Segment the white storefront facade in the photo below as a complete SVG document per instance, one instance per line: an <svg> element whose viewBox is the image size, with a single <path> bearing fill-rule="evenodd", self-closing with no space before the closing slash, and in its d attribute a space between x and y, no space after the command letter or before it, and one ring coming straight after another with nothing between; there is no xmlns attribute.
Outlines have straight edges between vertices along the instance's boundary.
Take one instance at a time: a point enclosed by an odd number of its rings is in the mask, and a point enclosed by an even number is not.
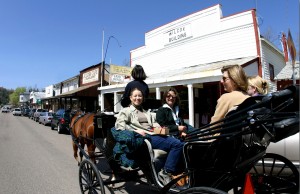
<svg viewBox="0 0 300 194"><path fill-rule="evenodd" d="M167 87L174 86L180 92L184 107L187 112L186 120L192 125L198 127L208 121L201 121L205 115L210 117L214 110L217 99L224 91L219 82L222 75L220 70L223 66L228 65L237 64L242 65L248 75L258 75L270 81L271 91L277 90L274 78L285 65L283 53L266 40L260 36L259 28L256 21L256 14L255 10L249 10L223 17L221 7L219 4L203 10L193 13L152 30L145 34L145 45L130 51L132 67L136 64L142 65L148 77L146 80L152 94L152 98L160 99L162 95L162 91ZM105 109L104 104L105 94L114 93L114 105L118 102L127 83L121 84L99 87L100 93L99 97L103 111ZM113 111L119 111L121 107L116 105Z"/></svg>

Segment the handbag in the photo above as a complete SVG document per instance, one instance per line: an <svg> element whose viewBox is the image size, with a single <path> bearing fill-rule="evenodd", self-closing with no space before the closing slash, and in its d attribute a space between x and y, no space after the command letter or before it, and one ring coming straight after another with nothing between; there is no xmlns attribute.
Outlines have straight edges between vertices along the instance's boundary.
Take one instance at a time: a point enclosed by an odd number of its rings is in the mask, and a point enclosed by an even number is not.
<svg viewBox="0 0 300 194"><path fill-rule="evenodd" d="M153 130L154 133L160 135L169 135L169 128L165 127L155 127Z"/></svg>

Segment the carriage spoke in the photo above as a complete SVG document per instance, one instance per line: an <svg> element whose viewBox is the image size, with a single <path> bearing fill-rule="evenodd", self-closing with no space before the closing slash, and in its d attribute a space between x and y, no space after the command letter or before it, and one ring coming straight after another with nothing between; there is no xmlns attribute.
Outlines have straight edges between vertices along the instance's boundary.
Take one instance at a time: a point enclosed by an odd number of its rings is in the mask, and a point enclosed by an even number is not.
<svg viewBox="0 0 300 194"><path fill-rule="evenodd" d="M253 170L254 170L257 175L258 173L258 171L256 167L254 166L253 165Z"/></svg>
<svg viewBox="0 0 300 194"><path fill-rule="evenodd" d="M280 176L284 169L286 169L286 164L284 164L277 174L277 176Z"/></svg>
<svg viewBox="0 0 300 194"><path fill-rule="evenodd" d="M264 158L262 158L262 162L263 174L265 174L265 163Z"/></svg>

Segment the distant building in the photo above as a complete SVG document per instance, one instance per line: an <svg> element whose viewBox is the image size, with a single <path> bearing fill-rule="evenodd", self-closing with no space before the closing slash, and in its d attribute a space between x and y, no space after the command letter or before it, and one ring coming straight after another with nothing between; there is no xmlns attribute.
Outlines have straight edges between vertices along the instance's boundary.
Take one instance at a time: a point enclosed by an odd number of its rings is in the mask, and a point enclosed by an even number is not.
<svg viewBox="0 0 300 194"><path fill-rule="evenodd" d="M24 92L26 93L21 93L19 96L19 103L21 107L25 107L29 106L30 100L30 93L28 92Z"/></svg>
<svg viewBox="0 0 300 194"><path fill-rule="evenodd" d="M290 62L287 62L287 63L277 76L273 79L277 80L277 87L279 90L284 88L288 86L293 84L293 79L295 79L297 85L298 83L299 85L299 76L300 72L299 67L299 61L296 61L294 69L294 75L293 72L293 67Z"/></svg>
<svg viewBox="0 0 300 194"><path fill-rule="evenodd" d="M55 111L62 108L65 109L79 109L84 110L88 112L96 112L99 108L99 101L98 103L99 94L97 89L100 85L102 77L101 76L101 71L103 70L101 67L101 63L94 65L90 66L80 71L79 75L77 75L68 79L52 85L47 87L46 88L46 96L42 100L42 106ZM107 85L109 81L108 78L108 74L106 70L104 73L106 75L103 81L104 84ZM109 66L106 66L105 69L109 71Z"/></svg>

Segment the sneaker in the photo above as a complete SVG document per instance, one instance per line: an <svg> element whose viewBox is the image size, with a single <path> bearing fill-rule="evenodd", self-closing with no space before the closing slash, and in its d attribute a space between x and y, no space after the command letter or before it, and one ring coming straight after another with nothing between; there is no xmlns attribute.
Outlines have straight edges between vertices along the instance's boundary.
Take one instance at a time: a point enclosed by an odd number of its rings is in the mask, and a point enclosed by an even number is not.
<svg viewBox="0 0 300 194"><path fill-rule="evenodd" d="M164 172L166 171L162 169L158 174L158 178L160 182L164 185L166 185L172 180L171 175L170 173Z"/></svg>

